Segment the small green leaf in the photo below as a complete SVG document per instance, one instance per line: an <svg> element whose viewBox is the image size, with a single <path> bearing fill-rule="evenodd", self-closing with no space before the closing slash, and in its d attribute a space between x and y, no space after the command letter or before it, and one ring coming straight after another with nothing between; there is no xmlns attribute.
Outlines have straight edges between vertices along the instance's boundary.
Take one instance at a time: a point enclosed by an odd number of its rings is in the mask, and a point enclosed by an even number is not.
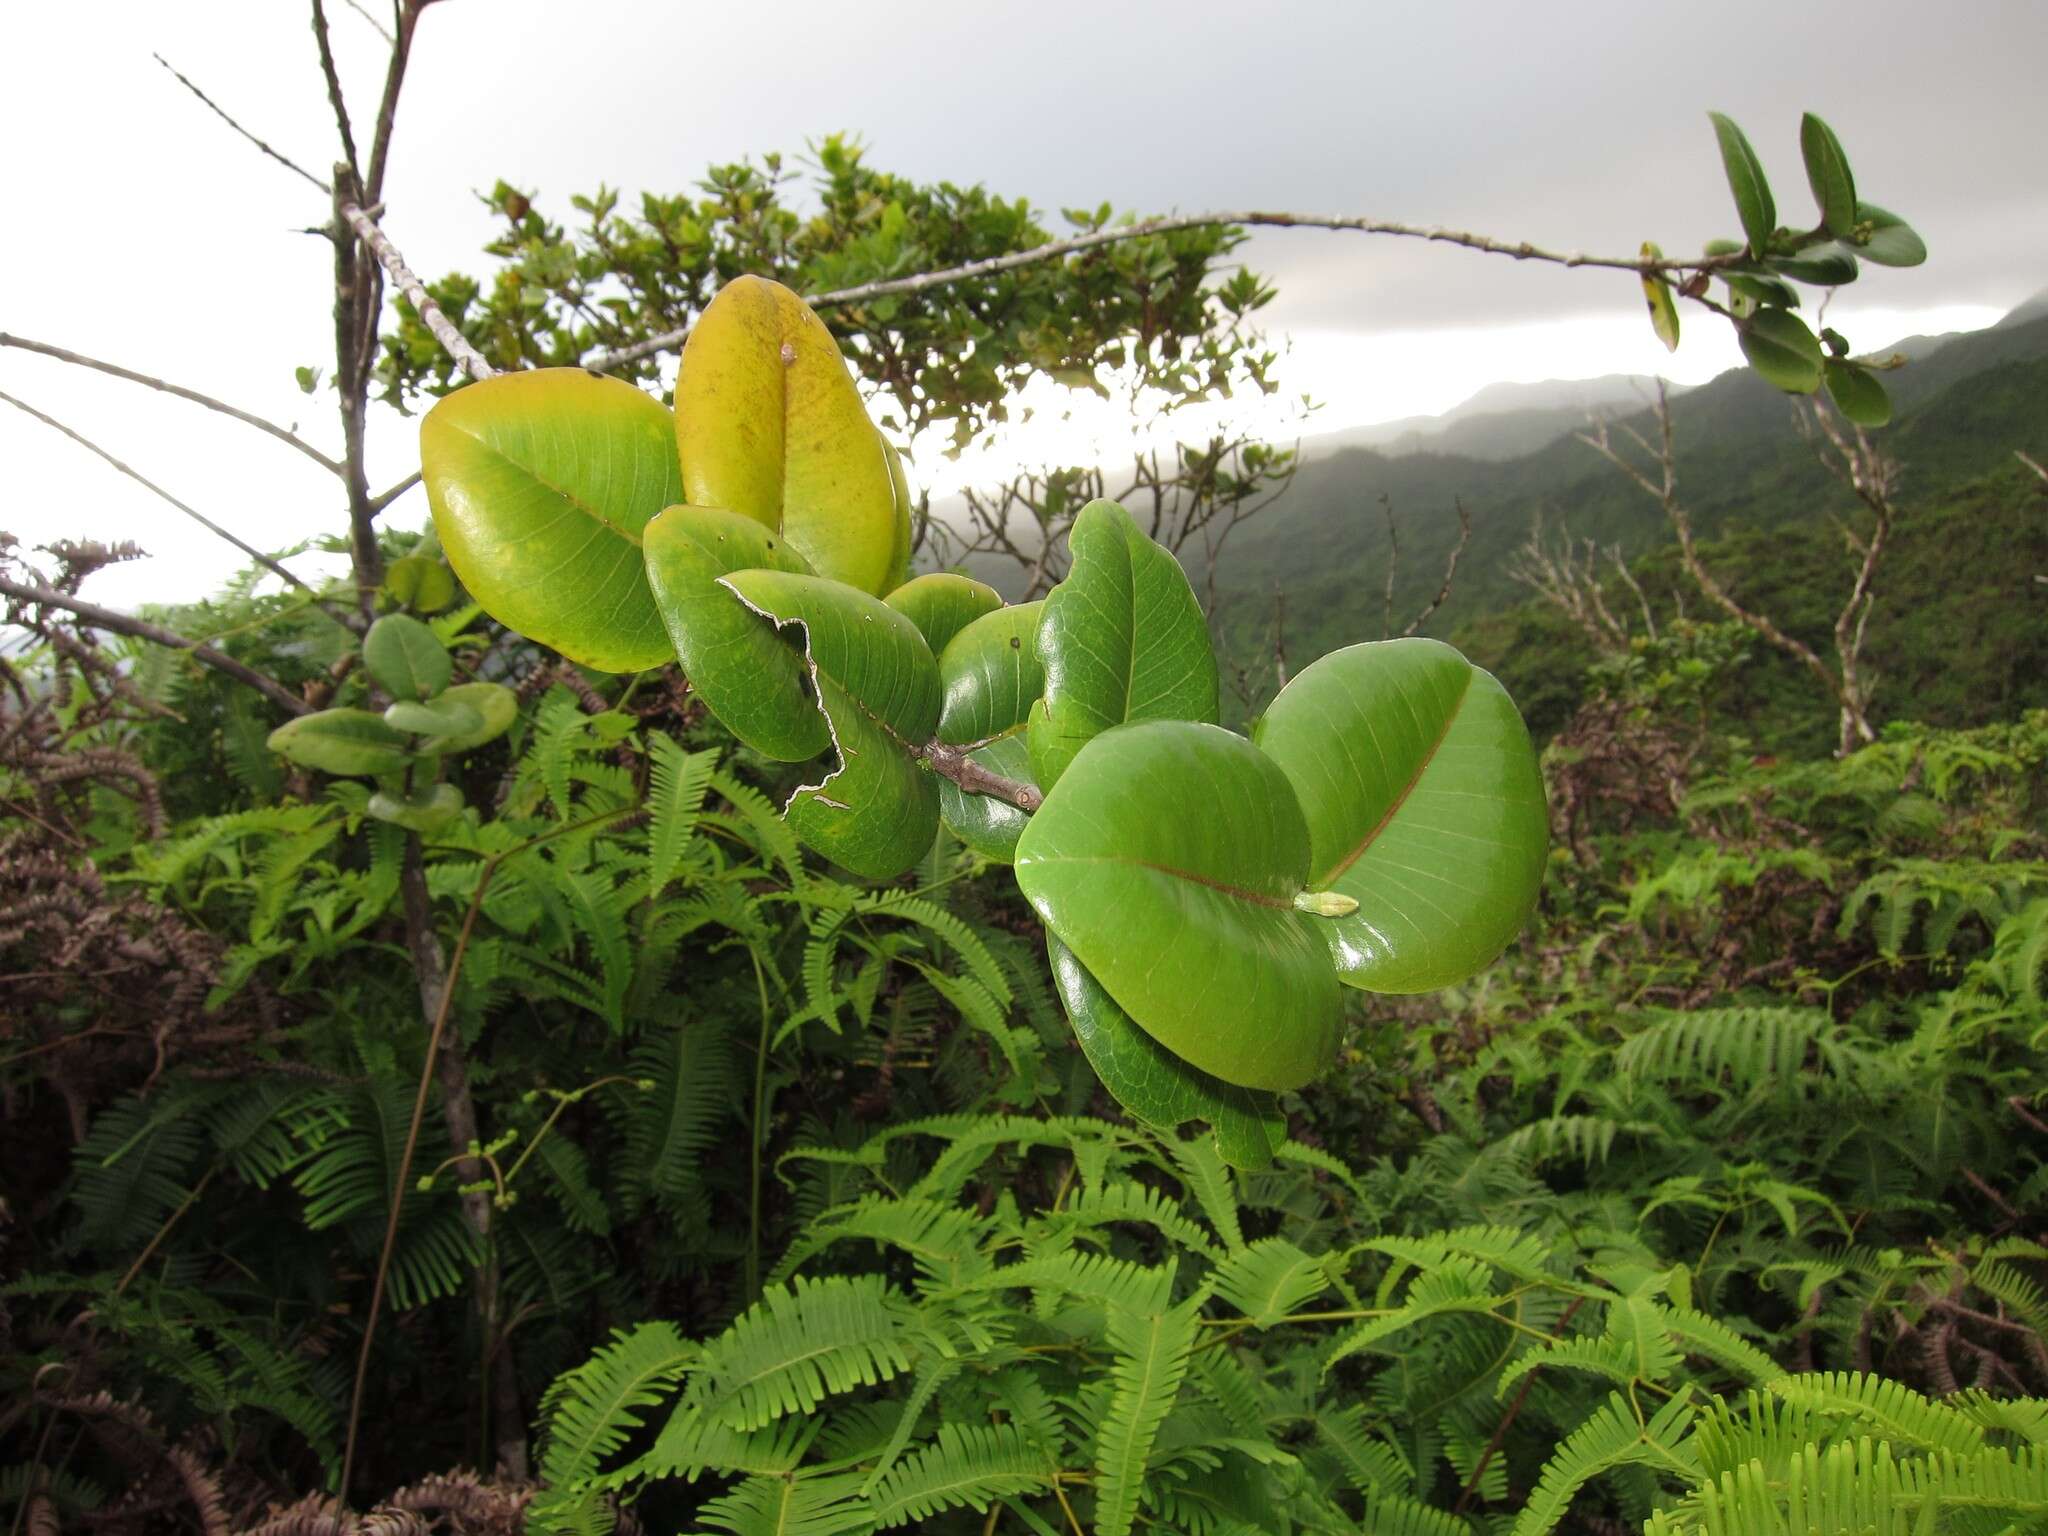
<svg viewBox="0 0 2048 1536"><path fill-rule="evenodd" d="M1850 236L1857 221L1857 208L1853 178L1846 155L1836 136L1826 123L1815 114L1808 112L1802 116L1800 140L1808 181L1828 232L1839 237Z"/></svg>
<svg viewBox="0 0 2048 1536"><path fill-rule="evenodd" d="M857 875L880 881L903 873L928 852L938 827L937 780L911 755L929 741L939 719L940 693L937 666L914 623L882 601L839 581L776 570L742 570L721 579L756 613L784 627L799 644L830 731L833 761L822 777L795 790L784 810L792 828L809 846Z"/></svg>
<svg viewBox="0 0 2048 1536"><path fill-rule="evenodd" d="M1759 272L1723 273L1723 279L1731 292L1750 301L1750 307L1743 313L1752 313L1756 307L1767 306L1797 308L1801 304L1800 295L1790 284Z"/></svg>
<svg viewBox="0 0 2048 1536"><path fill-rule="evenodd" d="M396 700L419 700L431 698L447 687L452 675L452 661L446 646L425 623L407 614L389 614L377 620L370 628L362 645L365 670Z"/></svg>
<svg viewBox="0 0 2048 1536"><path fill-rule="evenodd" d="M1002 598L993 588L971 578L953 573L931 573L913 579L891 591L884 600L915 623L935 656L942 654L950 640L971 622L1002 607Z"/></svg>
<svg viewBox="0 0 2048 1536"><path fill-rule="evenodd" d="M1830 357L1824 364L1824 377L1828 393L1844 417L1857 425L1865 427L1882 427L1890 421L1891 405L1888 395L1880 381L1868 370Z"/></svg>
<svg viewBox="0 0 2048 1536"><path fill-rule="evenodd" d="M781 537L753 519L723 509L679 506L666 509L645 526L644 549L647 575L660 616L692 688L719 720L745 744L769 757L791 763L815 757L830 745L829 728L809 693L803 657L720 582L738 570L763 569L809 575L809 566Z"/></svg>
<svg viewBox="0 0 2048 1536"><path fill-rule="evenodd" d="M268 748L300 766L342 776L373 776L402 771L414 759L407 737L387 724L381 716L366 710L341 708L304 715L277 728L268 737Z"/></svg>
<svg viewBox="0 0 2048 1536"><path fill-rule="evenodd" d="M970 623L954 637L938 660L944 700L936 737L949 745L988 742L969 754L970 760L993 772L1029 783L1034 782L1023 730L1031 710L1044 691L1044 673L1034 646L1043 606L1036 602L998 609ZM1004 800L964 792L950 781L940 781L941 817L963 842L985 857L1008 863L1030 815Z"/></svg>
<svg viewBox="0 0 2048 1536"><path fill-rule="evenodd" d="M1822 286L1838 286L1854 281L1858 274L1858 264L1851 248L1839 241L1827 241L1806 247L1794 254L1771 258L1768 264L1772 270L1799 281Z"/></svg>
<svg viewBox="0 0 2048 1536"><path fill-rule="evenodd" d="M1329 950L1317 930L1327 922L1296 913L1292 899L1308 885L1309 837L1294 791L1273 761L1242 738L1215 726L1181 721L1154 721L1107 730L1084 745L1018 840L1017 884L1045 924L1148 1035L1198 1069L1234 1085L1276 1091L1299 1087L1325 1068L1334 1050L1340 999Z"/></svg>
<svg viewBox="0 0 2048 1536"><path fill-rule="evenodd" d="M399 558L386 568L384 590L394 605L410 608L419 613L434 613L446 608L454 601L456 590L453 574L441 560L416 554Z"/></svg>
<svg viewBox="0 0 2048 1536"><path fill-rule="evenodd" d="M433 701L434 707L461 705L475 713L481 723L472 731L424 739L417 745L422 753L445 757L461 754L492 741L507 731L517 718L517 697L509 687L489 682L473 682L456 685L446 690Z"/></svg>
<svg viewBox="0 0 2048 1536"><path fill-rule="evenodd" d="M1032 717L1027 737L1037 782L1050 790L1082 747L1099 732L1126 722L1167 719L1215 722L1219 716L1219 675L1205 620L1184 571L1170 553L1149 539L1120 504L1098 499L1081 509L1070 532L1071 568L1066 580L1045 599L1037 646L1046 674L1045 698Z"/></svg>
<svg viewBox="0 0 2048 1536"><path fill-rule="evenodd" d="M1781 308L1763 308L1743 321L1737 337L1747 360L1767 382L1788 393L1812 394L1819 387L1821 379L1822 349L1811 331L1796 316Z"/></svg>
<svg viewBox="0 0 2048 1536"><path fill-rule="evenodd" d="M1673 287L1667 279L1658 274L1644 274L1641 281L1654 332L1670 352L1679 346L1680 326ZM1647 260L1661 259L1663 253L1655 243L1644 242L1641 248L1642 257Z"/></svg>
<svg viewBox="0 0 2048 1536"><path fill-rule="evenodd" d="M1255 739L1293 785L1312 841L1308 888L1350 896L1359 904L1354 912L1311 921L1334 957L1340 981L1375 992L1413 993L1453 984L1484 968L1519 933L1535 903L1546 862L1548 818L1542 780L1526 728L1505 690L1451 647L1424 638L1358 644L1323 657L1291 680L1262 716Z"/></svg>
<svg viewBox="0 0 2048 1536"><path fill-rule="evenodd" d="M373 794L367 803L366 813L373 818L425 834L438 830L459 815L465 804L461 791L453 784L441 783L415 795L399 796L382 791Z"/></svg>
<svg viewBox="0 0 2048 1536"><path fill-rule="evenodd" d="M463 700L450 698L445 694L429 701L399 700L384 710L385 722L398 730L418 735L440 738L472 736L482 730L484 723L482 714Z"/></svg>
<svg viewBox="0 0 2048 1536"><path fill-rule="evenodd" d="M1135 1120L1169 1131L1190 1120L1206 1121L1215 1132L1219 1152L1231 1166L1248 1169L1264 1167L1287 1137L1286 1122L1269 1094L1228 1084L1193 1067L1139 1028L1059 939L1048 936L1048 958L1056 988L1082 1049L1107 1091Z"/></svg>
<svg viewBox="0 0 2048 1536"><path fill-rule="evenodd" d="M1776 212L1772 195L1759 160L1741 129L1725 115L1715 112L1709 115L1715 129L1727 179L1751 252L1760 256L1766 252L1776 224Z"/></svg>
<svg viewBox="0 0 2048 1536"><path fill-rule="evenodd" d="M683 501L672 412L630 384L571 367L501 374L441 399L421 424L422 471L432 513L448 560L471 595L500 623L586 666L609 672L636 671L666 662L671 650L647 583L640 551L642 528L661 508Z"/></svg>
<svg viewBox="0 0 2048 1536"><path fill-rule="evenodd" d="M1898 216L1872 204L1862 203L1857 206L1857 227L1860 238L1853 242L1865 259L1884 266L1907 267L1919 265L1927 259L1927 249L1919 235Z"/></svg>

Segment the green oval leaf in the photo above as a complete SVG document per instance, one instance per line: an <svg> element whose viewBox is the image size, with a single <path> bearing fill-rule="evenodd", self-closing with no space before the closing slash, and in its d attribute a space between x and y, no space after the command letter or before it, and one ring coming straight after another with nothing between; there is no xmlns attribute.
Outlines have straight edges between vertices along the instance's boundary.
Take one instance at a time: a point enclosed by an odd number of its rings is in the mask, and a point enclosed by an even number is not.
<svg viewBox="0 0 2048 1536"><path fill-rule="evenodd" d="M397 825L419 833L430 833L438 830L459 815L465 804L461 791L452 784L440 783L413 795L401 797L381 790L370 796L364 811L372 818Z"/></svg>
<svg viewBox="0 0 2048 1536"><path fill-rule="evenodd" d="M893 557L883 591L892 591L909 582L914 540L912 513L912 498L901 454L895 445L884 438L883 442L896 506L896 526Z"/></svg>
<svg viewBox="0 0 2048 1536"><path fill-rule="evenodd" d="M889 592L885 601L914 622L935 656L941 654L954 636L974 621L1003 607L1001 595L984 583L956 573L931 573L913 579Z"/></svg>
<svg viewBox="0 0 2048 1536"><path fill-rule="evenodd" d="M1229 1084L1196 1069L1138 1027L1064 944L1048 936L1048 958L1055 986L1082 1049L1107 1091L1136 1121L1168 1131L1192 1119L1209 1123L1224 1161L1237 1168L1254 1169L1269 1165L1275 1150L1287 1139L1287 1124L1270 1094Z"/></svg>
<svg viewBox="0 0 2048 1536"><path fill-rule="evenodd" d="M663 510L644 529L644 554L649 583L675 652L696 693L727 728L754 750L781 761L804 761L830 746L829 728L809 693L803 658L721 583L722 578L738 570L763 569L810 575L807 564L783 539L754 520L724 509L680 506Z"/></svg>
<svg viewBox="0 0 2048 1536"><path fill-rule="evenodd" d="M1247 741L1214 725L1155 720L1106 731L1086 743L1024 831L1017 848L1017 883L1050 932L1075 953L1120 1007L1155 1040L1200 1070L1234 1085L1277 1091L1301 1086L1328 1065L1336 1041L1340 997L1326 942L1291 904L1308 878L1309 836L1291 786L1272 761Z"/></svg>
<svg viewBox="0 0 2048 1536"><path fill-rule="evenodd" d="M1799 281L1822 286L1838 286L1854 281L1859 273L1854 252L1840 241L1826 241L1806 248L1793 255L1774 257L1768 263L1772 270Z"/></svg>
<svg viewBox="0 0 2048 1536"><path fill-rule="evenodd" d="M1729 117L1712 111L1709 116L1715 130L1726 176L1750 250L1760 256L1766 251L1776 224L1775 204L1760 162L1743 132Z"/></svg>
<svg viewBox="0 0 2048 1536"><path fill-rule="evenodd" d="M1489 964L1523 927L1537 897L1546 861L1548 820L1542 780L1524 722L1497 680L1439 641L1416 638L1356 645L1324 656L1288 683L1261 719L1255 739L1294 786L1311 840L1310 886L1354 897L1359 907L1347 916L1315 920L1334 956L1341 980L1372 992L1413 993L1453 984Z"/></svg>
<svg viewBox="0 0 2048 1536"><path fill-rule="evenodd" d="M1875 205L1864 203L1857 206L1857 238L1854 242L1863 258L1884 266L1907 267L1919 265L1927 259L1927 249L1921 238L1903 219Z"/></svg>
<svg viewBox="0 0 2048 1536"><path fill-rule="evenodd" d="M829 330L798 294L770 279L744 275L726 284L698 318L685 345L676 387L675 441L685 493L669 500L732 509L782 534L815 572L874 594L887 590L906 545L888 453Z"/></svg>
<svg viewBox="0 0 2048 1536"><path fill-rule="evenodd" d="M1742 312L1749 313L1759 306L1798 308L1801 302L1799 293L1790 284L1759 272L1723 273L1723 280L1732 293L1750 301L1750 306Z"/></svg>
<svg viewBox="0 0 2048 1536"><path fill-rule="evenodd" d="M395 699L414 701L432 698L446 688L452 676L452 660L445 645L429 626L407 614L388 614L372 624L363 642L364 669Z"/></svg>
<svg viewBox="0 0 2048 1536"><path fill-rule="evenodd" d="M518 708L517 697L510 688L490 682L473 682L452 686L432 702L438 707L460 705L475 713L480 723L475 729L423 740L418 745L418 751L439 756L454 756L488 743L503 734L516 721Z"/></svg>
<svg viewBox="0 0 2048 1536"><path fill-rule="evenodd" d="M1113 726L1136 721L1174 719L1214 723L1219 717L1219 675L1206 624L1185 573L1171 554L1147 537L1127 512L1114 501L1096 500L1081 509L1070 532L1071 567L1067 579L1045 599L1037 646L1046 674L1045 698L1030 721L1028 740L1037 781L1049 790L1089 739Z"/></svg>
<svg viewBox="0 0 2048 1536"><path fill-rule="evenodd" d="M1642 278L1642 288L1649 311L1654 332L1670 352L1679 346L1680 324L1673 288L1668 280L1657 274L1645 274ZM1661 260L1662 252L1656 244L1645 241L1641 247L1641 256L1647 260Z"/></svg>
<svg viewBox="0 0 2048 1536"><path fill-rule="evenodd" d="M300 766L340 776L375 776L404 770L414 758L407 737L387 724L380 715L361 709L337 708L301 716L272 731L267 741L268 748Z"/></svg>
<svg viewBox="0 0 2048 1536"><path fill-rule="evenodd" d="M384 720L396 730L436 738L463 738L481 731L485 722L481 713L461 699L449 699L445 694L428 701L402 700L395 702L384 711Z"/></svg>
<svg viewBox="0 0 2048 1536"><path fill-rule="evenodd" d="M1737 335L1746 359L1767 382L1788 393L1811 394L1820 386L1822 351L1818 340L1799 318L1782 308L1763 308L1743 321Z"/></svg>
<svg viewBox="0 0 2048 1536"><path fill-rule="evenodd" d="M399 558L385 569L384 591L394 604L422 613L435 613L447 607L455 600L456 586L452 572L440 560L416 554Z"/></svg>
<svg viewBox="0 0 2048 1536"><path fill-rule="evenodd" d="M1882 427L1890 421L1891 404L1882 383L1868 370L1830 357L1824 364L1824 377L1828 394L1846 419L1862 427Z"/></svg>
<svg viewBox="0 0 2048 1536"><path fill-rule="evenodd" d="M890 879L914 865L929 849L938 827L937 783L912 754L932 737L940 710L938 668L914 623L875 597L826 578L769 570L742 570L721 578L754 612L794 632L830 731L832 764L820 781L798 787L784 809L791 828L811 847L855 874L874 879Z"/></svg>
<svg viewBox="0 0 2048 1536"><path fill-rule="evenodd" d="M507 374L466 386L434 406L421 425L422 472L435 524L448 559L475 600L504 625L584 665L613 673L637 670L666 662L671 651L643 571L640 545L644 524L664 507L684 500L675 458L673 417L663 406L627 383L577 369L559 368Z"/></svg>
<svg viewBox="0 0 2048 1536"><path fill-rule="evenodd" d="M938 660L944 698L936 737L947 744L990 743L967 754L972 762L1006 777L1034 784L1023 727L1044 689L1044 672L1034 647L1043 604L1035 602L998 609L970 623L954 637ZM1006 863L1014 861L1016 842L1031 817L1014 805L993 797L966 793L947 779L939 787L942 820L971 848L984 857Z"/></svg>
<svg viewBox="0 0 2048 1536"><path fill-rule="evenodd" d="M1856 222L1856 200L1853 178L1845 152L1831 128L1815 114L1809 112L1802 115L1800 135L1801 148L1809 184L1827 230L1833 235L1845 237L1851 234Z"/></svg>

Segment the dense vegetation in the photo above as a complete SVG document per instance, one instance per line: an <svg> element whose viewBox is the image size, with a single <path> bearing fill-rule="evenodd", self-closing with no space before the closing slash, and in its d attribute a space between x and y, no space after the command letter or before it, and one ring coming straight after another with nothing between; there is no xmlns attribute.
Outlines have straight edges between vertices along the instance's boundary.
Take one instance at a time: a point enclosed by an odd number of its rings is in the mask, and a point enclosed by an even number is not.
<svg viewBox="0 0 2048 1536"><path fill-rule="evenodd" d="M1649 629L1593 656L1497 598L1519 516L1483 518L1466 613L1542 726L1550 842L1537 914L1497 965L1426 996L1349 992L1336 1066L1225 1124L1213 1080L1194 1110L1132 1119L1075 1039L1090 976L986 857L945 830L874 880L824 862L779 811L805 776L708 712L715 667L580 667L492 618L435 539L379 526L359 458L368 395L504 399L504 369L616 349L629 376L741 272L839 288L1038 242L1032 211L971 189L912 186L827 145L816 220L783 205L777 166L716 171L699 198L589 199L573 235L500 186L501 270L416 291L388 339L367 244L406 50L422 4L403 4L373 153L335 167L336 309L351 582L271 592L261 572L145 625L84 603L80 584L133 549L0 546L13 646L0 660L0 1508L16 1530L335 1536L534 1532L1096 1532L2009 1531L2048 1523L2048 1115L2039 1080L2048 1013L2048 723L2002 561L1982 633L1929 634L2038 492L2004 463L2039 386L2024 355L1965 370L1985 411L1901 389L1898 444L1941 476L1896 552L1874 658L1959 675L1889 700L1878 740L1833 756L1830 708L1741 626L1677 604L1682 577L1637 536ZM878 393L975 431L1021 375L1143 361L1193 399L1264 374L1260 282L1216 267L1238 232L1209 226L842 312L838 337ZM1861 202L1826 125L1801 125L1821 224L1783 230L1739 130L1715 120L1746 240L1711 256L1764 376L1868 406L1871 378L1798 324L1779 276L1839 283L1871 241L1918 238ZM1818 624L1833 557L1777 446L1692 416L1703 528L1789 626ZM1343 523L1276 519L1241 564L1243 590L1295 595L1294 671L1365 611L1286 563L1332 561ZM1081 511L1082 475L1031 491L1069 569L1022 549L1033 582L1089 591L1083 543L1115 543L1203 629L1181 569L1115 510ZM1287 474L1283 458L1227 442L1179 462L1193 532ZM675 428L718 429L598 377L662 427L650 456L673 476ZM1658 328L1676 340L1673 281L1640 272ZM747 642L795 675L781 636L753 624ZM869 577L900 581L907 539ZM569 368L536 388L594 392Z"/></svg>

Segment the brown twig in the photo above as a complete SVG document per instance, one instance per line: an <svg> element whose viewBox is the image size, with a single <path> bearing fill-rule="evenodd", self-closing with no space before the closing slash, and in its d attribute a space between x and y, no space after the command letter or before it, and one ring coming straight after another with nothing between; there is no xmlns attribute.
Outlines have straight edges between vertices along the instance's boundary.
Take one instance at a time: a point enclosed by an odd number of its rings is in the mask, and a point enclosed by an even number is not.
<svg viewBox="0 0 2048 1536"><path fill-rule="evenodd" d="M1460 535L1449 554L1442 582L1438 591L1402 632L1402 638L1414 636L1447 599L1452 589L1459 561L1469 543L1472 529L1471 518L1461 499L1454 497L1454 505L1460 526Z"/></svg>
<svg viewBox="0 0 2048 1536"><path fill-rule="evenodd" d="M149 622L50 589L0 578L0 594L24 602L62 609L82 618L95 627L188 652L198 661L249 686L295 716L309 712L307 704L279 682L206 645Z"/></svg>
<svg viewBox="0 0 2048 1536"><path fill-rule="evenodd" d="M310 594L315 592L311 586L276 560L209 519L89 439L41 411L4 392L0 392L0 401L13 406L56 430L93 453L116 470L144 487L293 586Z"/></svg>
<svg viewBox="0 0 2048 1536"><path fill-rule="evenodd" d="M934 740L917 749L918 756L935 774L954 783L966 793L1000 799L1028 813L1037 810L1043 802L1043 793L1036 786L995 773L973 760L968 748L953 746Z"/></svg>
<svg viewBox="0 0 2048 1536"><path fill-rule="evenodd" d="M1675 260L1592 256L1583 253L1551 251L1526 242L1505 242L1477 233L1363 217L1254 210L1240 210L1160 217L1100 230L941 270L863 284L810 297L812 308L838 307L884 296L912 293L992 276L1115 243L1182 231L1220 226L1317 229L1405 237L1449 244L1480 252L1571 267L1595 267L1647 275L1710 272L1741 262L1744 254ZM680 344L688 332L685 327L590 359L586 366L603 372Z"/></svg>
<svg viewBox="0 0 2048 1536"><path fill-rule="evenodd" d="M353 172L358 170L359 164L351 123L332 50L322 0L311 0L312 21L320 62L330 104L349 168Z"/></svg>
<svg viewBox="0 0 2048 1536"><path fill-rule="evenodd" d="M242 422L284 442L338 477L345 473L342 465L286 428L192 389L53 345L0 331L0 346L17 348L97 371L179 397Z"/></svg>
<svg viewBox="0 0 2048 1536"><path fill-rule="evenodd" d="M324 193L331 194L332 189L328 184L302 167L246 128L211 99L203 91L159 54L152 53L152 57L224 122L265 154L309 182Z"/></svg>

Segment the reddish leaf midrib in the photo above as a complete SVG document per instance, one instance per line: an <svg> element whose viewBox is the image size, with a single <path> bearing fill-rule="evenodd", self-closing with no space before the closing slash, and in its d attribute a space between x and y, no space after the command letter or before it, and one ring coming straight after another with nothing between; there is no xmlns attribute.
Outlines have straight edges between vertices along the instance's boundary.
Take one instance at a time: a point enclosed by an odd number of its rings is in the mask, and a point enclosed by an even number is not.
<svg viewBox="0 0 2048 1536"><path fill-rule="evenodd" d="M1350 852L1315 881L1316 885L1326 887L1340 878L1361 859L1399 812L1432 763L1458 718L1470 694L1473 672L1468 666L1464 675L1463 686L1458 698L1449 711L1437 736L1420 760L1408 782L1390 804L1379 820Z"/></svg>

